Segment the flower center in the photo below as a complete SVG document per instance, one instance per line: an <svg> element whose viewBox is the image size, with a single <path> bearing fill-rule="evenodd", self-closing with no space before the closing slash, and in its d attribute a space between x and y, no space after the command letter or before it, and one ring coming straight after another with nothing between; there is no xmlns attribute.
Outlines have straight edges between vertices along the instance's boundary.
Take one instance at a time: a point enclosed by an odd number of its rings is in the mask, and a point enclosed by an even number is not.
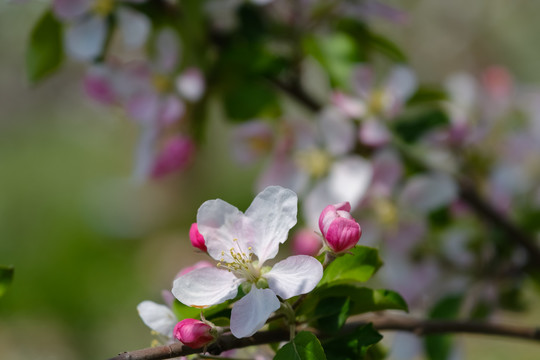
<svg viewBox="0 0 540 360"><path fill-rule="evenodd" d="M154 87L157 91L161 93L165 93L171 90L172 90L172 84L170 79L167 75L157 74L152 77L151 81Z"/></svg>
<svg viewBox="0 0 540 360"><path fill-rule="evenodd" d="M302 151L296 154L296 160L300 167L309 174L315 178L319 178L325 175L328 171L330 167L332 160L330 154L320 149L312 149L308 150Z"/></svg>
<svg viewBox="0 0 540 360"><path fill-rule="evenodd" d="M107 16L113 11L114 7L114 0L95 0L92 6L92 8L93 12L99 15L104 17Z"/></svg>
<svg viewBox="0 0 540 360"><path fill-rule="evenodd" d="M239 244L237 239L233 239L235 246L229 250L232 261L227 263L224 258L226 252L222 250L220 262L217 265L217 267L226 268L229 272L233 272L237 277L245 279L253 283L256 283L261 275L259 267L254 266L252 247L247 247L247 252L243 250Z"/></svg>
<svg viewBox="0 0 540 360"><path fill-rule="evenodd" d="M383 90L377 90L373 91L368 101L368 113L374 115L379 115L383 114L386 109L388 108L388 104L392 101L391 95L387 92Z"/></svg>

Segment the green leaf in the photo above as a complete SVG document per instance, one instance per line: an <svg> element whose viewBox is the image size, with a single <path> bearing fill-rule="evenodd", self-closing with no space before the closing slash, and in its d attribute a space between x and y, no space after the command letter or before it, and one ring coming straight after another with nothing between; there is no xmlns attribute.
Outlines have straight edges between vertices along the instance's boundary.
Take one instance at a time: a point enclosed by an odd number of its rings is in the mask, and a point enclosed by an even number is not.
<svg viewBox="0 0 540 360"><path fill-rule="evenodd" d="M315 327L327 333L331 333L339 331L345 323L349 315L350 303L350 297L329 297L321 300L317 305L315 311L316 314L321 317L317 319ZM327 313L327 316L323 315Z"/></svg>
<svg viewBox="0 0 540 360"><path fill-rule="evenodd" d="M226 112L228 117L233 120L247 120L265 114L272 114L276 115L279 111L279 105L277 96L274 90L267 84L255 79L246 79L246 81L242 81L235 84L226 89L223 98Z"/></svg>
<svg viewBox="0 0 540 360"><path fill-rule="evenodd" d="M364 58L358 44L353 37L348 34L341 32L337 32L321 37L310 37L305 39L304 44L304 49L306 53L314 57L328 73L333 86L344 87L348 87L350 82L351 75L354 68Z"/></svg>
<svg viewBox="0 0 540 360"><path fill-rule="evenodd" d="M296 335L294 339L279 349L274 358L274 360L325 360L326 358L325 354L320 342L314 334L306 331L302 331Z"/></svg>
<svg viewBox="0 0 540 360"><path fill-rule="evenodd" d="M0 297L2 297L10 286L12 282L14 274L14 267L12 266L0 266Z"/></svg>
<svg viewBox="0 0 540 360"><path fill-rule="evenodd" d="M398 62L403 63L407 62L407 57L396 44L381 35L374 33L370 33L370 43L371 47L377 51L391 60Z"/></svg>
<svg viewBox="0 0 540 360"><path fill-rule="evenodd" d="M200 308L190 307L182 303L175 299L172 308L173 313L175 314L179 321L188 318L197 318L200 316L201 310ZM227 311L230 304L232 300L203 309L202 310L205 317L209 320L218 319L227 315Z"/></svg>
<svg viewBox="0 0 540 360"><path fill-rule="evenodd" d="M408 311L408 307L406 303L400 295L394 291L381 289L375 290L361 286L357 283L342 283L321 287L316 289L308 295L297 311L297 314L303 316L308 320L313 321L333 314L324 306L318 307L318 305L323 299L331 298L336 302L338 298L342 298L339 302L344 304L347 298L350 302L348 312L348 316L374 311L391 310L397 310ZM335 309L334 315L342 311L342 309Z"/></svg>
<svg viewBox="0 0 540 360"><path fill-rule="evenodd" d="M412 143L419 139L423 135L432 130L438 127L444 126L449 124L448 116L442 109L430 107L431 108L425 108L408 111L393 121L393 129L396 135L400 137L404 141L408 143Z"/></svg>
<svg viewBox="0 0 540 360"><path fill-rule="evenodd" d="M335 260L325 269L323 277L319 284L319 286L336 281L343 280L349 280L363 282L369 280L382 265L382 262L378 255L378 251L373 248L362 246L357 246L349 251L353 254L346 254L339 257Z"/></svg>
<svg viewBox="0 0 540 360"><path fill-rule="evenodd" d="M323 343L323 347L328 357L334 360L357 359L365 359L368 351L375 344L382 340L383 336L373 328L372 323L358 327L351 333L343 336L343 335L330 340Z"/></svg>
<svg viewBox="0 0 540 360"><path fill-rule="evenodd" d="M437 102L448 100L448 97L445 91L439 88L435 87L420 86L413 95L409 98L407 102L407 106Z"/></svg>
<svg viewBox="0 0 540 360"><path fill-rule="evenodd" d="M430 360L444 360L448 359L451 353L453 345L453 340L451 336L447 335L430 335L425 337L424 341L427 355ZM453 319L457 317L462 303L463 297L462 295L453 295L444 298L437 303L432 309L429 315L430 318L435 319Z"/></svg>
<svg viewBox="0 0 540 360"><path fill-rule="evenodd" d="M62 38L62 25L54 16L50 10L45 12L32 29L26 55L26 67L29 80L33 83L36 83L54 72L61 64L64 58Z"/></svg>

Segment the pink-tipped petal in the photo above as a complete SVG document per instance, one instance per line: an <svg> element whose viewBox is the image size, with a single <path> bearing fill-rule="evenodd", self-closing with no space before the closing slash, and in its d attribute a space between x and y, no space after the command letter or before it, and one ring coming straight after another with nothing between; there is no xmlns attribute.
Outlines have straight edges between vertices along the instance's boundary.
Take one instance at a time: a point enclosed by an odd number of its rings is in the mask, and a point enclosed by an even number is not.
<svg viewBox="0 0 540 360"><path fill-rule="evenodd" d="M292 251L294 255L307 255L314 256L318 253L322 246L321 237L317 235L311 230L307 229L303 229L295 234L292 240Z"/></svg>
<svg viewBox="0 0 540 360"><path fill-rule="evenodd" d="M188 165L192 158L195 150L195 146L193 142L190 138L182 136L175 136L167 141L159 155L157 157L154 164L151 175L155 178L159 178L174 172L182 170Z"/></svg>
<svg viewBox="0 0 540 360"><path fill-rule="evenodd" d="M204 238L200 233L198 230L197 223L193 223L190 228L189 235L192 246L199 249L204 252L208 252L206 247Z"/></svg>

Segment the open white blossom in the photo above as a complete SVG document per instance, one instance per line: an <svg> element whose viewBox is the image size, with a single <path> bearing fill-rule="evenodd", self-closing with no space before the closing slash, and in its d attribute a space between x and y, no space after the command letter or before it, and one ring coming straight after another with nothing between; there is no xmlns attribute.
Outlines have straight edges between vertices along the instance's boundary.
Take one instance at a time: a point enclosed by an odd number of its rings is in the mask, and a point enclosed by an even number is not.
<svg viewBox="0 0 540 360"><path fill-rule="evenodd" d="M250 285L249 293L234 304L231 315L231 333L238 338L251 336L264 325L269 316L281 306L279 298L286 299L311 291L321 279L323 271L322 266L315 258L303 255L292 256L275 264L272 268L263 266L266 261L276 256L280 244L286 241L290 229L296 224L297 208L297 196L293 191L277 186L271 186L263 190L254 200L246 212L242 213L235 207L220 199L207 201L198 209L197 222L199 232L203 235L209 255L218 261L217 267L197 269L174 280L172 292L177 299L186 305L201 308L217 304L236 297L239 285L246 284Z"/></svg>

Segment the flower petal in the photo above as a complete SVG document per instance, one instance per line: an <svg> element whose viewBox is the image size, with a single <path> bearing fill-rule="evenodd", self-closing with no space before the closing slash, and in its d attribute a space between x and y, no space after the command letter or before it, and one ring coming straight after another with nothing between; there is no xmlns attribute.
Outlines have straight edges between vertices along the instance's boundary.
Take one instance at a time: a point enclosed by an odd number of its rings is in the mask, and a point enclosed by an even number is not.
<svg viewBox="0 0 540 360"><path fill-rule="evenodd" d="M338 109L332 108L326 108L321 114L319 118L319 122L321 133L327 149L333 155L342 155L350 151L355 146L355 128L351 120L343 115L341 113Z"/></svg>
<svg viewBox="0 0 540 360"><path fill-rule="evenodd" d="M449 204L457 198L457 187L454 181L447 175L440 173L427 174L415 176L409 179L399 196L399 203L408 210L412 210L424 214Z"/></svg>
<svg viewBox="0 0 540 360"><path fill-rule="evenodd" d="M90 16L74 24L68 28L65 34L65 42L67 51L69 55L78 60L89 61L97 57L101 52L105 43L106 34L107 30L107 26L104 18L99 16Z"/></svg>
<svg viewBox="0 0 540 360"><path fill-rule="evenodd" d="M155 126L148 125L150 126L142 126L140 130L139 137L134 155L134 162L133 177L136 183L142 183L148 179L151 173L156 153L156 146L159 136L159 129Z"/></svg>
<svg viewBox="0 0 540 360"><path fill-rule="evenodd" d="M139 315L144 323L151 329L172 339L173 330L178 320L172 311L167 306L156 303L152 301L142 301L137 307Z"/></svg>
<svg viewBox="0 0 540 360"><path fill-rule="evenodd" d="M250 292L243 298L236 302L232 310L230 327L233 335L238 338L241 338L250 336L263 327L269 316L280 307L280 303L277 297L273 291L269 289L259 289L253 286Z"/></svg>
<svg viewBox="0 0 540 360"><path fill-rule="evenodd" d="M121 7L117 10L119 26L122 32L124 42L126 46L133 49L137 49L143 46L147 39L151 29L151 25L150 21L146 16L139 12L126 7Z"/></svg>
<svg viewBox="0 0 540 360"><path fill-rule="evenodd" d="M182 303L189 306L201 307L205 307L221 303L235 297L237 293L237 289L241 282L234 274L225 270L221 270L215 267L207 267L194 270L174 280L172 291L173 295Z"/></svg>
<svg viewBox="0 0 540 360"><path fill-rule="evenodd" d="M349 201L353 211L365 194L367 189L370 184L373 172L371 164L366 160L359 156L351 156L340 160L333 164L329 176L318 183L315 186L306 197L303 207L305 219L311 227L317 228L319 216L325 207L329 204L334 204Z"/></svg>
<svg viewBox="0 0 540 360"><path fill-rule="evenodd" d="M399 104L403 104L416 90L418 85L417 81L416 76L413 71L409 68L401 65L402 66L395 66L392 70L387 80L386 84L386 88L396 99Z"/></svg>
<svg viewBox="0 0 540 360"><path fill-rule="evenodd" d="M279 296L284 299L288 299L295 296L309 292L316 286L321 279L323 274L323 269L321 263L316 259L310 256L304 255L296 255L288 258L275 264L271 270L263 276L268 280L269 287Z"/></svg>
<svg viewBox="0 0 540 360"><path fill-rule="evenodd" d="M236 207L220 199L206 201L200 206L197 215L197 224L199 232L203 235L210 256L219 261L223 260L230 263L234 260L230 254L230 249L237 249L238 245L233 239L242 239L245 231L243 228L245 223L244 216ZM246 253L247 247L243 249Z"/></svg>
<svg viewBox="0 0 540 360"><path fill-rule="evenodd" d="M245 214L249 225L247 229L254 232L251 234L247 234L252 241L251 245L253 249L253 253L257 256L261 265L268 259L274 258L278 251L279 245L287 240L288 232L296 223L298 198L295 192L278 186L270 186L257 195L248 209Z"/></svg>
<svg viewBox="0 0 540 360"><path fill-rule="evenodd" d="M53 0L52 7L54 13L59 19L64 20L72 20L82 15L87 12L90 8L92 4L92 0Z"/></svg>

